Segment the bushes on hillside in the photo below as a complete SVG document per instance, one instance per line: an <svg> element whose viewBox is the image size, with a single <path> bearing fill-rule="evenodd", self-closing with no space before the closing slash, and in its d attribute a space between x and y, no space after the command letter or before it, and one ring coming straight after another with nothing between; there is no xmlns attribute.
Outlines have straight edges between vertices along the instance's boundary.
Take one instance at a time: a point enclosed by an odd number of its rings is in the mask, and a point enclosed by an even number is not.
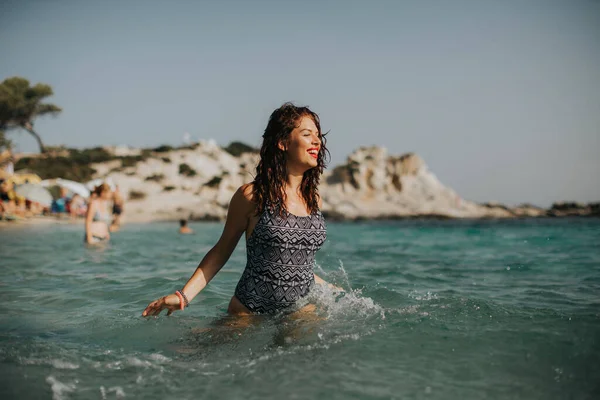
<svg viewBox="0 0 600 400"><path fill-rule="evenodd" d="M165 177L164 174L154 174L145 178L145 181L151 181L158 182L162 181Z"/></svg>
<svg viewBox="0 0 600 400"><path fill-rule="evenodd" d="M162 145L158 147L153 149L152 151L159 153L168 152L173 150L173 147L169 145Z"/></svg>
<svg viewBox="0 0 600 400"><path fill-rule="evenodd" d="M88 164L69 157L34 158L30 158L26 157L19 160L15 166L16 170L26 169L38 175L43 179L47 179L59 177L65 179L83 182L91 180L96 171Z"/></svg>
<svg viewBox="0 0 600 400"><path fill-rule="evenodd" d="M237 157L244 153L250 152L252 153L256 153L259 151L258 150L244 143L236 141L232 142L228 145L228 146L223 149L224 150L234 156Z"/></svg>
<svg viewBox="0 0 600 400"><path fill-rule="evenodd" d="M194 176L197 174L195 170L191 168L188 164L184 163L183 163L179 165L179 174L190 177Z"/></svg>
<svg viewBox="0 0 600 400"><path fill-rule="evenodd" d="M146 193L140 191L132 190L129 193L129 200L139 200L143 199L147 196Z"/></svg>
<svg viewBox="0 0 600 400"><path fill-rule="evenodd" d="M169 145L162 145L153 149L143 149L140 155L132 156L116 156L102 147L97 147L89 149L71 149L60 146L53 148L48 146L49 154L36 157L26 157L19 160L15 166L16 170L26 169L37 174L44 179L55 178L60 178L83 182L93 179L96 170L92 168L90 164L117 160L121 160L121 166L113 168L112 172L121 172L124 168L133 167L138 163L152 157L153 153L165 153L173 150L186 149L195 149L200 144L196 143L188 146L175 148ZM247 152L257 152L258 150L241 142L233 141L224 150L236 157ZM190 177L196 176L197 172L187 164L183 163L179 165L179 174ZM166 163L172 163L171 159L167 156L159 156L162 161ZM212 180L212 185L218 186L218 182ZM126 174L135 174L130 171ZM152 180L159 179L155 176ZM158 158L159 154L154 155Z"/></svg>
<svg viewBox="0 0 600 400"><path fill-rule="evenodd" d="M139 162L148 158L150 153L143 150L142 155L134 156L115 156L106 150L100 147L88 149L66 149L62 148L53 155L34 157L26 157L19 160L15 166L15 170L26 169L37 174L43 179L60 178L83 182L91 180L96 172L89 164L98 163L116 160L121 160L122 168L134 166Z"/></svg>
<svg viewBox="0 0 600 400"><path fill-rule="evenodd" d="M211 188L218 187L221 181L222 181L222 177L220 176L216 176L211 179L211 180L204 184L204 186L211 187Z"/></svg>

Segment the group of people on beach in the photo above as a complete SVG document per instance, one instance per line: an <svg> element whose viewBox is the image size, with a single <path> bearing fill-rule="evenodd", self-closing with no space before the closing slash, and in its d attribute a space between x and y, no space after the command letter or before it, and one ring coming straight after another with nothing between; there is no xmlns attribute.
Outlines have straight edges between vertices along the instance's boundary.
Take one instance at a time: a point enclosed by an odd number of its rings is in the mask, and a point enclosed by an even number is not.
<svg viewBox="0 0 600 400"><path fill-rule="evenodd" d="M27 218L47 214L51 212L51 208L43 205L38 202L30 200L25 197L18 194L15 190L15 184L9 179L4 179L0 178L0 220L11 220Z"/></svg>
<svg viewBox="0 0 600 400"><path fill-rule="evenodd" d="M90 243L94 242L94 237L107 239L110 237L104 232L117 231L120 227L124 204L124 199L116 185L113 191L108 184L103 183L95 187L88 199L77 193L70 193L67 188L58 186L58 195L50 204L44 205L20 195L16 192L14 183L9 179L0 179L0 219L13 220L41 216L48 216L59 217L68 216L72 219L85 218L86 222L86 242ZM99 225L94 222L101 222Z"/></svg>

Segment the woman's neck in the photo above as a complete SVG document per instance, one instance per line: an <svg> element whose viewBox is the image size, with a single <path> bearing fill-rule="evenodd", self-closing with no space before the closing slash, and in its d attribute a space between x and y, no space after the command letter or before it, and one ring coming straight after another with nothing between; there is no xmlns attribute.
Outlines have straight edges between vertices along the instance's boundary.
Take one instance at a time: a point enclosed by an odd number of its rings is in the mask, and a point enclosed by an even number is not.
<svg viewBox="0 0 600 400"><path fill-rule="evenodd" d="M294 193L299 195L301 193L300 189L303 177L303 174L297 174L289 173L287 177L286 187L286 191L289 192Z"/></svg>

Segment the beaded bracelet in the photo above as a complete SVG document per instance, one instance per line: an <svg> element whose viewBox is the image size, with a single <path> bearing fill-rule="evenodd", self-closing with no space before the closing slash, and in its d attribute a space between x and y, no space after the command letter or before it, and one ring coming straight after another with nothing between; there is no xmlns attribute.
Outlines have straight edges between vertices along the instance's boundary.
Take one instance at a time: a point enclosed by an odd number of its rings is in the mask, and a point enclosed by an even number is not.
<svg viewBox="0 0 600 400"><path fill-rule="evenodd" d="M183 310L184 308L184 299L182 295L178 289L175 293L179 299L180 303L180 310Z"/></svg>
<svg viewBox="0 0 600 400"><path fill-rule="evenodd" d="M183 291L184 290L179 290L176 292L179 292L183 298L185 303L185 307L188 307L189 306L189 302L187 297Z"/></svg>

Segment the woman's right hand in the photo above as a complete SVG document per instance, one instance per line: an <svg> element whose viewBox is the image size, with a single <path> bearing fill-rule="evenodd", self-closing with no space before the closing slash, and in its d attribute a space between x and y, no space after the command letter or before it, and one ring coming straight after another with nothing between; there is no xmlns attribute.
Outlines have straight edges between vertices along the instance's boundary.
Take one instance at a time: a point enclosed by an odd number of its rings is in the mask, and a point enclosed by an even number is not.
<svg viewBox="0 0 600 400"><path fill-rule="evenodd" d="M142 315L143 317L152 316L158 316L164 309L168 310L167 316L172 315L173 311L180 310L181 305L179 297L175 294L171 294L160 298L150 303L143 312Z"/></svg>

